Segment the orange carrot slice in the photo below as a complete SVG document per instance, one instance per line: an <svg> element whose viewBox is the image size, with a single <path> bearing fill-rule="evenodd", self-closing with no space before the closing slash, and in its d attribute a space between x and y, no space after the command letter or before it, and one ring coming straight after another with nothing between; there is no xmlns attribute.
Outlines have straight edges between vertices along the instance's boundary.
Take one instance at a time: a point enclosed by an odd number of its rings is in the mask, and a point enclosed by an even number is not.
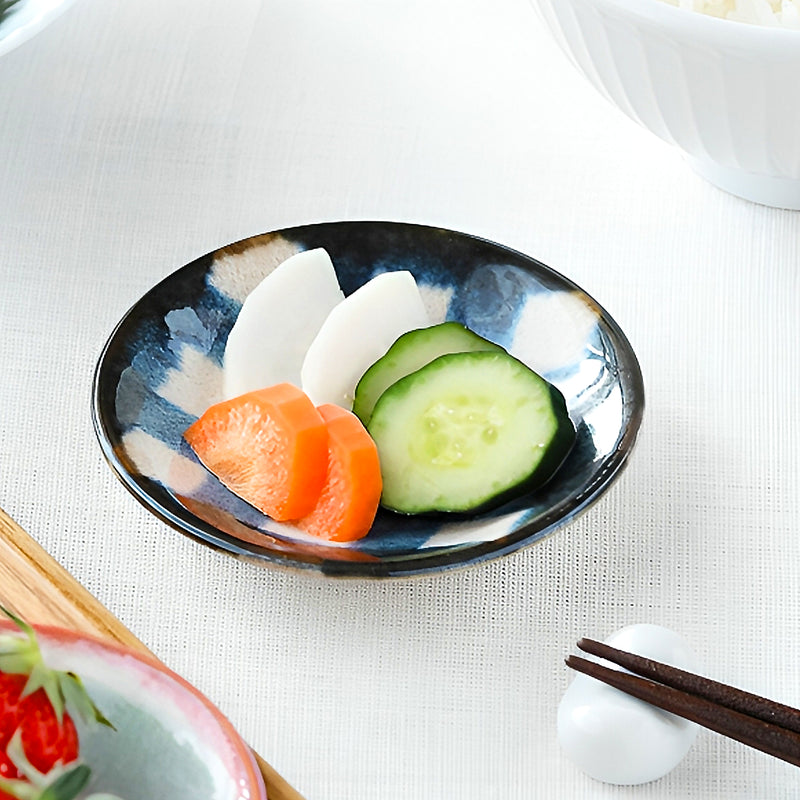
<svg viewBox="0 0 800 800"><path fill-rule="evenodd" d="M336 405L324 404L317 408L327 425L329 442L327 477L314 511L297 521L297 525L311 535L330 541L345 542L360 539L368 533L376 514L382 489L382 484L377 447L358 418L350 412Z"/></svg>
<svg viewBox="0 0 800 800"><path fill-rule="evenodd" d="M248 393L212 406L184 432L184 437L204 465L228 488L250 504L277 521L293 520L306 515L315 508L328 473L328 434L324 420L311 401L299 388L286 382Z"/></svg>

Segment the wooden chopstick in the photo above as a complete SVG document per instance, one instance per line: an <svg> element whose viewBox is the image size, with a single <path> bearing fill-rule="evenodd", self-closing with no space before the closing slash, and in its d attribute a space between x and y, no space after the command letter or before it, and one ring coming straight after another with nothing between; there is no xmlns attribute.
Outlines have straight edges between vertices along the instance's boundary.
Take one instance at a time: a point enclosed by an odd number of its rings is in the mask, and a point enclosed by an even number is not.
<svg viewBox="0 0 800 800"><path fill-rule="evenodd" d="M28 622L60 626L96 636L146 653L155 657L143 643L6 513L0 507L0 603L26 618ZM304 800L302 796L270 765L256 751L252 752L265 783L269 800Z"/></svg>
<svg viewBox="0 0 800 800"><path fill-rule="evenodd" d="M577 648L636 673L632 675L577 656L570 656L565 660L569 667L660 708L789 763L800 766L800 710L647 658L636 655L590 639L580 639Z"/></svg>
<svg viewBox="0 0 800 800"><path fill-rule="evenodd" d="M800 710L791 707L698 675L640 656L620 650L604 643L588 639L583 639L578 642L578 648L586 652L617 664L635 673L649 677L661 683L690 693L726 707L800 733Z"/></svg>

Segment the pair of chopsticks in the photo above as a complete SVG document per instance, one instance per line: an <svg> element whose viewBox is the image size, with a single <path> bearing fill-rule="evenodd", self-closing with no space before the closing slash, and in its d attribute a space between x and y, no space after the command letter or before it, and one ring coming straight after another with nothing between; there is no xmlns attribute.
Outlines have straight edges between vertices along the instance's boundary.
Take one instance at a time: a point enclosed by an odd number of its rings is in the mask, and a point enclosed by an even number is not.
<svg viewBox="0 0 800 800"><path fill-rule="evenodd" d="M631 672L623 672L572 654L566 658L567 666L655 706L787 762L800 767L800 710L641 656L629 653L600 642L583 638L576 644L580 650L622 667Z"/></svg>

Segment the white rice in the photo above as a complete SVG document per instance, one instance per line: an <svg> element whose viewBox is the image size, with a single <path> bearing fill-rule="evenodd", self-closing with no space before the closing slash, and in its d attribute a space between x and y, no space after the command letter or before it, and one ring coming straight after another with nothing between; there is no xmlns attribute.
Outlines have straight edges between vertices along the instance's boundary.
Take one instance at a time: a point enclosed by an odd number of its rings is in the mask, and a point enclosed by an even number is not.
<svg viewBox="0 0 800 800"><path fill-rule="evenodd" d="M800 0L662 0L678 7L726 19L766 26L787 28L800 30Z"/></svg>

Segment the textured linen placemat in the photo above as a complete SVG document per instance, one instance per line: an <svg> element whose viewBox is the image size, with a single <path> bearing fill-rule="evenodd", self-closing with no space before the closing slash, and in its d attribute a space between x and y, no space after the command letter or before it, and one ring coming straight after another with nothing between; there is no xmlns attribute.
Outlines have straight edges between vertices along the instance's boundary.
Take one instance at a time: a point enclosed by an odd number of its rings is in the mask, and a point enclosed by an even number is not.
<svg viewBox="0 0 800 800"><path fill-rule="evenodd" d="M662 623L685 636L713 676L796 705L800 703L798 481L800 474L798 323L800 216L730 198L694 176L675 152L620 116L575 73L523 0L380 3L232 0L228 3L81 0L36 39L0 59L0 365L0 504L165 661L217 702L255 748L311 800L502 798L777 798L798 796L796 771L706 732L682 764L663 780L633 790L605 786L583 776L559 751L555 736L556 706L570 679L562 659L582 634L600 638L633 621ZM207 251L260 231L330 219L394 219L448 226L517 247L575 280L609 310L627 333L642 363L647 395L645 422L630 466L609 493L578 521L528 551L463 571L390 582L344 581L249 566L179 535L147 513L112 476L95 442L89 411L92 373L103 343L127 308L167 273Z"/></svg>

